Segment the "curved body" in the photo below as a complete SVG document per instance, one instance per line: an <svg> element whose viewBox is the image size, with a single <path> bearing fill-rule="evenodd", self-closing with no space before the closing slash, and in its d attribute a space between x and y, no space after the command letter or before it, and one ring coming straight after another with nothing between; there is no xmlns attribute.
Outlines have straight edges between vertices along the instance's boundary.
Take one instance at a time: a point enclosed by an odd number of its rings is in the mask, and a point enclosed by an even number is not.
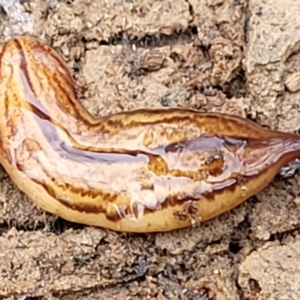
<svg viewBox="0 0 300 300"><path fill-rule="evenodd" d="M267 186L282 166L300 155L300 140L298 135L265 130L251 121L232 116L213 113L201 113L189 110L171 109L141 110L114 114L97 119L91 116L77 100L71 76L65 64L54 50L40 41L30 37L15 37L2 46L0 57L0 162L16 185L44 210L71 221L125 232L144 232L167 231L184 227L213 218L231 209Z"/></svg>

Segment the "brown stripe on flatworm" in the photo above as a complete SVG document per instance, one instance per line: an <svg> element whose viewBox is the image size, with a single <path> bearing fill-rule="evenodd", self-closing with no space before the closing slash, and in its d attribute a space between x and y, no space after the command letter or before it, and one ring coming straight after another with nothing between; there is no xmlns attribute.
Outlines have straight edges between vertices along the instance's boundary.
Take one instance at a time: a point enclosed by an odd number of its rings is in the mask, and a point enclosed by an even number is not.
<svg viewBox="0 0 300 300"><path fill-rule="evenodd" d="M47 184L41 176L37 177L31 179L41 186L55 199L65 206L73 210L86 213L107 213L106 217L111 220L119 220L121 217L117 211L115 211L115 215L111 210L107 211L104 206L106 206L110 203L112 203L116 200L117 196L94 189L88 190L90 189L77 188L68 184L64 184L64 186L60 186L60 193L66 191L70 192L73 194L90 197L90 200L98 198L101 201L97 201L97 205L90 203L78 202L80 203L72 203L72 200L67 200L57 194L52 184ZM163 209L169 207L173 207L179 204L182 204L188 201L201 201L201 197L182 197L178 200L178 195L169 195L158 209ZM38 159L31 156L30 159L35 161L35 163L39 166L46 177L55 184L55 179L51 176ZM29 152L40 145L36 142L28 139L24 141L24 151ZM215 190L212 192L208 193L204 193L201 195L213 201L215 195L222 192L222 191ZM121 210L126 214L131 213L131 208L127 207L118 209ZM151 213L156 210L151 210L145 207L144 210L145 214ZM229 190L234 190L236 183L231 187L227 186ZM25 173L27 172L22 168L19 170ZM103 205L100 205L102 200ZM36 143L36 146L32 145Z"/></svg>

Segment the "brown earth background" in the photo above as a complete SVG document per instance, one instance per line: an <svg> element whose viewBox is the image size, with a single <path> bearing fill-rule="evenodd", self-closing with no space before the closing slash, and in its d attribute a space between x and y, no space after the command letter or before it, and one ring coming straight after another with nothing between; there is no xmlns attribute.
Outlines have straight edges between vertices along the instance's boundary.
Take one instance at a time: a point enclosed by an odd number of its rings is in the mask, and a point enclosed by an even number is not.
<svg viewBox="0 0 300 300"><path fill-rule="evenodd" d="M296 0L123 0L81 0L69 1L47 0L0 0L0 43L17 34L28 34L36 36L52 45L64 58L72 72L80 99L90 112L98 116L134 108L170 106L231 113L252 119L264 126L296 133L300 128L300 2ZM4 171L0 170L0 299L159 299L208 300L300 299L300 187L299 163L295 162L283 170L269 187L237 208L199 227L160 234L122 234L70 223L43 212L18 190Z"/></svg>

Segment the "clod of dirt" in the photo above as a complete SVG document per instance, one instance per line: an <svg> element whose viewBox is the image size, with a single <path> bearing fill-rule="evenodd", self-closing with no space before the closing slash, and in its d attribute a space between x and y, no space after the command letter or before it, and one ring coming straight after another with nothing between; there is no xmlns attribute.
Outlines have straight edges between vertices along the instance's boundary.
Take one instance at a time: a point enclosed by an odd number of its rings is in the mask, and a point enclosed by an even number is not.
<svg viewBox="0 0 300 300"><path fill-rule="evenodd" d="M251 223L252 234L257 238L265 241L270 239L271 235L288 231L295 227L299 226L300 210L295 203L296 195L300 195L300 176L298 174L291 178L279 181L275 180L269 187L256 195L258 201L249 216L249 220Z"/></svg>
<svg viewBox="0 0 300 300"><path fill-rule="evenodd" d="M88 40L103 40L108 41L112 38L124 33L129 39L134 38L140 38L146 35L152 36L159 33L167 35L177 31L186 29L191 18L189 14L187 1L181 0L175 2L171 0L163 1L149 1L145 0L129 1L118 0L106 1L78 0L71 5L61 2L57 6L50 15L52 15L47 24L46 32L49 36L68 34L81 36Z"/></svg>
<svg viewBox="0 0 300 300"><path fill-rule="evenodd" d="M241 264L239 269L240 271L238 282L242 289L243 295L243 299L248 300L263 300L267 299L278 300L298 300L300 297L300 288L299 284L300 280L300 267L298 263L300 259L300 240L293 240L284 245L280 245L278 242L268 243L261 248L249 255Z"/></svg>
<svg viewBox="0 0 300 300"><path fill-rule="evenodd" d="M246 72L248 89L252 102L252 113L259 123L266 125L273 129L278 129L286 131L295 131L299 129L300 125L300 113L298 105L299 93L290 81L297 80L290 77L292 73L299 71L300 28L300 17L299 19L300 7L299 2L291 0L287 1L275 0L271 2L259 0L251 0L249 3L249 9L251 13L248 25L247 32L248 33L244 64Z"/></svg>

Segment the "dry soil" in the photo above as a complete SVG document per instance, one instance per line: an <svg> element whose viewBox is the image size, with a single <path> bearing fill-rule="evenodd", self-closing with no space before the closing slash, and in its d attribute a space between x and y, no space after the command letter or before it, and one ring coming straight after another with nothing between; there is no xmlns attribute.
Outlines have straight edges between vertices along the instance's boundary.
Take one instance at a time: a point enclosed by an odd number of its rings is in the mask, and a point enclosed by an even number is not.
<svg viewBox="0 0 300 300"><path fill-rule="evenodd" d="M300 127L300 2L295 0L93 0L60 1L56 0L0 0L0 43L19 33L33 35L51 44L64 58L72 72L80 99L89 111L98 116L132 108L171 106L230 113L250 118L267 127L296 133ZM294 163L283 170L269 187L234 210L199 227L161 234L122 234L70 223L43 212L18 190L2 168L0 172L0 299L152 299L213 300L300 299L300 199L298 163Z"/></svg>

